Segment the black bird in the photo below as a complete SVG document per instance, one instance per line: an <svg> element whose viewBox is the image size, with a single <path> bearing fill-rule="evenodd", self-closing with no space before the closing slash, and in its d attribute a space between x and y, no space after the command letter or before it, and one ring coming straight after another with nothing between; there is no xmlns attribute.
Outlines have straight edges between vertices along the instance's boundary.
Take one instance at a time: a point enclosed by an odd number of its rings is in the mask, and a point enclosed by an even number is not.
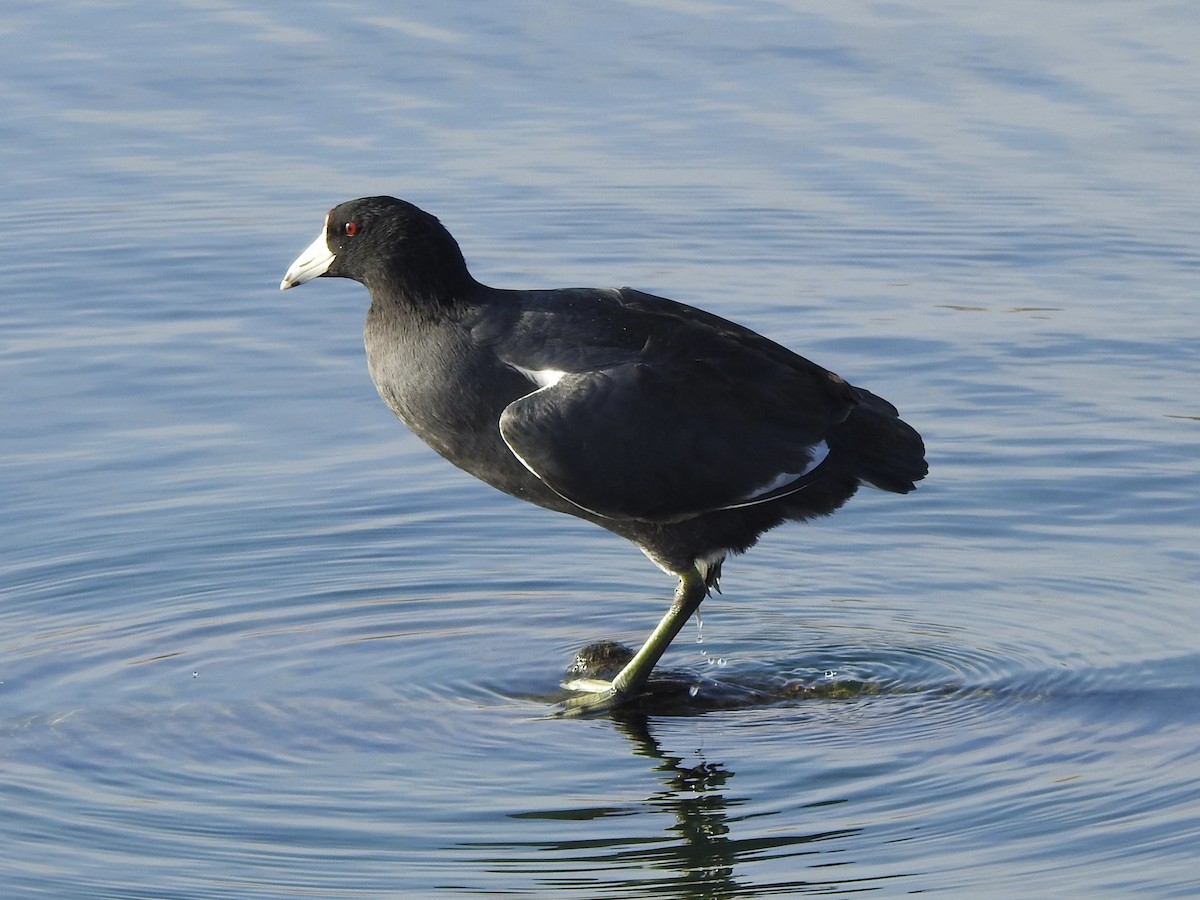
<svg viewBox="0 0 1200 900"><path fill-rule="evenodd" d="M567 686L581 691L568 705L583 710L604 710L639 695L667 646L717 583L725 556L749 549L763 533L784 522L831 514L863 483L905 494L927 473L922 440L888 402L750 330L702 310L631 289L504 290L485 286L470 275L457 242L435 217L407 202L386 196L349 201L331 209L317 238L288 269L279 287L286 289L320 276L346 277L364 284L372 299L363 331L369 371L382 399L413 432L447 460L504 493L597 524L633 542L660 568L679 577L672 605L645 643L611 682L585 681Z"/></svg>

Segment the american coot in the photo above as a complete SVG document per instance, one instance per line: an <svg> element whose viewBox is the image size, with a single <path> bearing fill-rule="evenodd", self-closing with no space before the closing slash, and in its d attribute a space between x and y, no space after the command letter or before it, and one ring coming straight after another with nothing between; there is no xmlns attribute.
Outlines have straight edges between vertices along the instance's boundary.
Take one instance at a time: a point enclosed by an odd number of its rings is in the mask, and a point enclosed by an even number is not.
<svg viewBox="0 0 1200 900"><path fill-rule="evenodd" d="M504 290L485 286L471 277L457 242L435 217L395 197L372 197L345 202L328 212L322 232L288 269L279 287L286 289L320 276L346 277L362 283L372 297L363 332L370 375L383 400L412 431L447 460L506 494L595 523L633 542L661 569L679 578L672 605L645 643L610 682L585 679L567 686L577 691L567 706L582 711L604 710L637 696L670 642L717 583L726 554L745 551L765 532L787 520L803 520L835 511L865 482L892 492L907 493L927 472L922 440L889 403L744 327L698 309L631 289Z"/></svg>

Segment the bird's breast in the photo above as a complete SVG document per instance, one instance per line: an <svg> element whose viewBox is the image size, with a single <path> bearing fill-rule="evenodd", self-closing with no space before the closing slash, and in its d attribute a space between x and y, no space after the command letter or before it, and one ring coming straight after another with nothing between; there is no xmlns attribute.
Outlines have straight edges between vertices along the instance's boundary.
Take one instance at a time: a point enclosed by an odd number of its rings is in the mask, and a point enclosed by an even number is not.
<svg viewBox="0 0 1200 900"><path fill-rule="evenodd" d="M530 379L498 360L494 354L469 342L462 333L449 328L429 330L373 327L370 318L364 333L369 373L381 398L416 436L450 462L502 490L523 497L542 488L533 476L515 459L502 440L499 429L499 417L507 405L536 388Z"/></svg>

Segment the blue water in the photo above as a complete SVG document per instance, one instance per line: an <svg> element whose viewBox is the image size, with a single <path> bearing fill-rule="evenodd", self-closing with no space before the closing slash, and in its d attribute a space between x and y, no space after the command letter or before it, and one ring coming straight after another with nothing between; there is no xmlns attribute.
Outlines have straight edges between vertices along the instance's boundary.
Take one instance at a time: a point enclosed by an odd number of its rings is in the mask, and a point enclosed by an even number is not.
<svg viewBox="0 0 1200 900"><path fill-rule="evenodd" d="M350 897L393 896L720 897L923 893L951 897L1190 897L1200 893L1200 628L1200 399L1200 169L1200 7L1120 4L752 3L281 4L195 1L175 4L47 2L0 14L0 412L0 894L6 897ZM386 191L434 211L459 239L476 276L500 287L633 284L747 323L895 402L927 438L932 475L909 497L864 492L832 520L780 529L726 568L723 586L663 661L699 688L692 706L615 719L553 718L560 677L579 646L604 637L639 642L662 612L672 585L634 550L606 533L495 494L442 462L391 418L367 378L359 334L367 299L357 284L328 280L280 295L279 278L337 201Z"/></svg>

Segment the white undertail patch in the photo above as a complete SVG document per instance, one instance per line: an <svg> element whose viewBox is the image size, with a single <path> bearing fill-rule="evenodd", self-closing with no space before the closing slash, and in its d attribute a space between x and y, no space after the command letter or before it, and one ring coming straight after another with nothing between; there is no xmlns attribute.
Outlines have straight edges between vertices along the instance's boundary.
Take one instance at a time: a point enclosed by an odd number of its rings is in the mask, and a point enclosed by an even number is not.
<svg viewBox="0 0 1200 900"><path fill-rule="evenodd" d="M732 507L752 505L767 497L773 492L811 473L828 457L829 447L826 441L822 441L809 447L810 460L801 472L797 473L785 472L779 474L766 483L752 490L746 498Z"/></svg>

